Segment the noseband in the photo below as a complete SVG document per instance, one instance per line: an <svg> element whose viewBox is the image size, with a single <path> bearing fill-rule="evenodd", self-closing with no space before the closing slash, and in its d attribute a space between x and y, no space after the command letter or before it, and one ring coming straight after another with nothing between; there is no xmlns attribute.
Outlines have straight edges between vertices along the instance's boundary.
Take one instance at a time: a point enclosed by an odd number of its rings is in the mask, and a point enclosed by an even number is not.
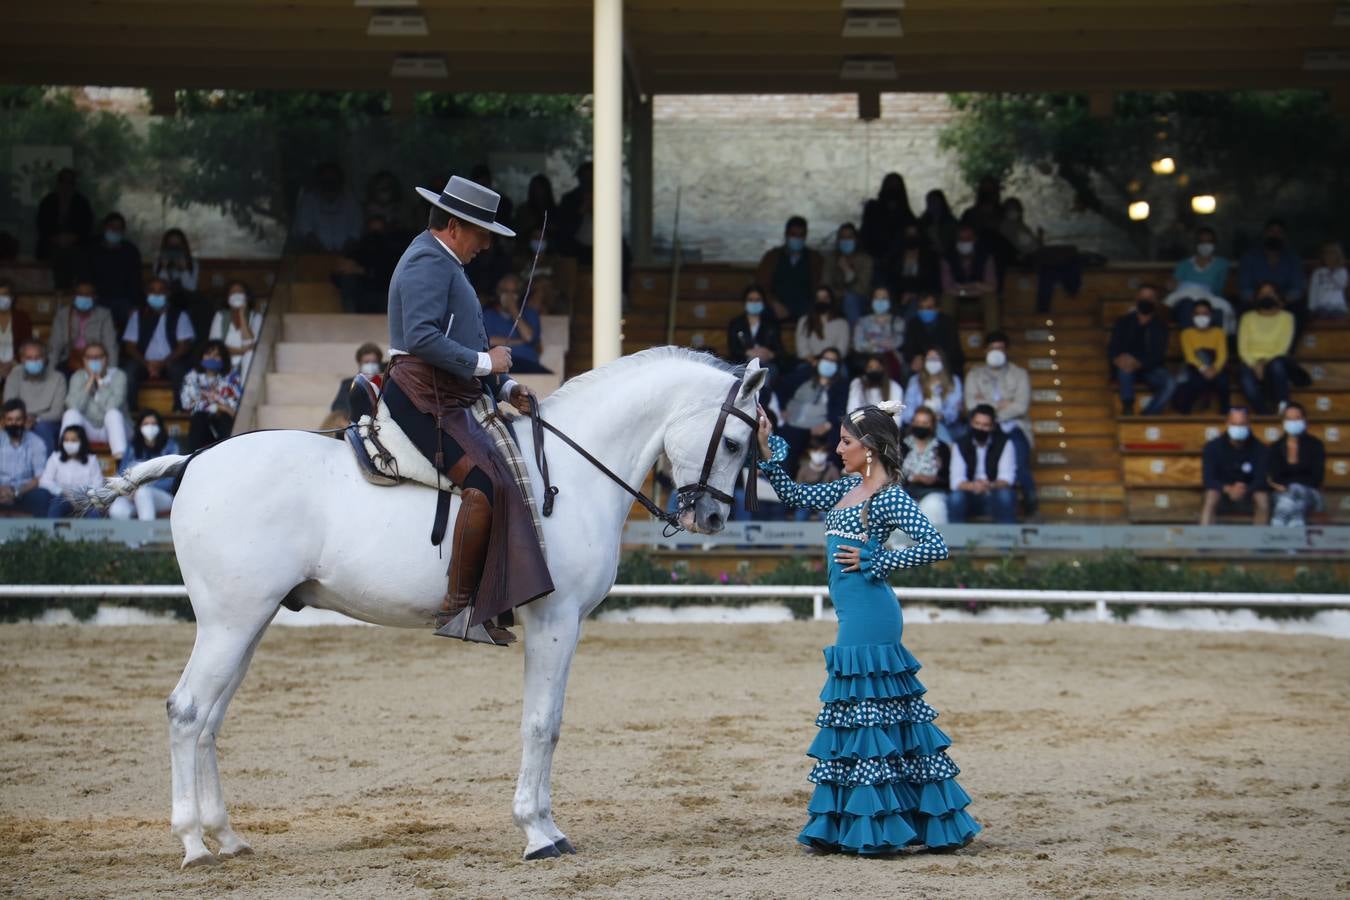
<svg viewBox="0 0 1350 900"><path fill-rule="evenodd" d="M758 510L757 493L757 474L756 470L758 443L757 439L758 421L735 406L735 402L743 384L743 379L739 379L732 385L720 410L719 417L706 452L698 483L677 488L677 493L681 499L680 506L682 510L691 506L703 495L708 495L719 501L734 506L735 498L712 486L708 482L729 415L733 415L748 424L751 429L747 457L748 471L745 497L746 509L752 512Z"/></svg>

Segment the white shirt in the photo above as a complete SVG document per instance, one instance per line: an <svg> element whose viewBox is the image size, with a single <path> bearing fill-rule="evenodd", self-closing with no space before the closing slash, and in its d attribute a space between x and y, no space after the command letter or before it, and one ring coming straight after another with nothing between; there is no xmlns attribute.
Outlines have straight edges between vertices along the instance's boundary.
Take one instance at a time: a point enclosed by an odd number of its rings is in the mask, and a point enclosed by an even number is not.
<svg viewBox="0 0 1350 900"><path fill-rule="evenodd" d="M80 463L75 456L61 462L59 450L49 456L39 481L39 486L59 497L67 491L72 491L82 493L86 488L103 484L103 477L98 460L92 453L88 454L85 463Z"/></svg>
<svg viewBox="0 0 1350 900"><path fill-rule="evenodd" d="M950 490L957 491L961 483L968 481L989 481L983 474L976 478L970 478L964 457L957 446L953 445L950 463ZM1014 484L1016 473L1016 455L1013 446L1009 443L1005 445L1000 457L995 480L1004 482L1009 485ZM985 472L985 465L989 444L982 445L975 443L976 469L981 473Z"/></svg>
<svg viewBox="0 0 1350 900"><path fill-rule="evenodd" d="M167 308L159 317L155 330L144 352L145 359L152 361L164 360L170 356L173 349L166 336L166 322L168 312ZM196 337L190 318L185 311L178 314L175 342L190 341ZM123 335L123 341L135 343L139 341L139 309L132 312Z"/></svg>
<svg viewBox="0 0 1350 900"><path fill-rule="evenodd" d="M866 405L876 405L884 400L880 388L871 386L867 382L864 377L858 377L851 380L847 408L850 412ZM890 391L889 395L891 399L900 400L904 394L903 390L897 382L888 378ZM897 426L903 425L901 413L894 416Z"/></svg>

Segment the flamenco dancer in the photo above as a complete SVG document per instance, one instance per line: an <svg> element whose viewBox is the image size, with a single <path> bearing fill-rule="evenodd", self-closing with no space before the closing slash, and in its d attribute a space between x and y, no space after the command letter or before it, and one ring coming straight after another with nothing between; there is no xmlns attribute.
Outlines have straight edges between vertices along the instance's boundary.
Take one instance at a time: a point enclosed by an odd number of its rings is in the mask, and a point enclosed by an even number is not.
<svg viewBox="0 0 1350 900"><path fill-rule="evenodd" d="M946 543L900 484L900 434L893 418L901 404L892 402L858 408L844 417L837 449L846 476L824 485L795 484L783 467L788 449L761 411L759 432L761 467L785 505L824 511L830 594L840 622L835 645L824 648L827 677L820 696L825 705L815 721L820 730L807 753L818 761L807 777L817 785L808 807L809 820L797 839L812 852L878 856L915 848L941 852L960 849L982 828L964 809L971 799L955 780L958 768L945 751L951 739L932 723L938 712L921 699L926 689L915 676L921 665L901 644L902 622L899 605L887 579L893 570L937 562L949 557ZM915 543L904 550L884 549L887 538L898 527Z"/></svg>

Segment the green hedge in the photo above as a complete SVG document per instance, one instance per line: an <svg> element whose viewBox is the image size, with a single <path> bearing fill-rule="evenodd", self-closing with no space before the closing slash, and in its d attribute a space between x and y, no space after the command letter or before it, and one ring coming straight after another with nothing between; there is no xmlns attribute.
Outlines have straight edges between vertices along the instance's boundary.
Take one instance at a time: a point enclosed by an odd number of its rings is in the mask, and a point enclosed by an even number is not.
<svg viewBox="0 0 1350 900"><path fill-rule="evenodd" d="M1099 557L1031 565L1004 556L996 561L961 555L942 564L897 572L892 582L913 587L972 588L972 600L936 604L978 612L990 605L978 601L978 589L1112 590L1283 593L1341 593L1345 588L1330 566L1318 566L1287 580L1231 568L1220 573L1120 552ZM0 584L80 584L103 585L182 584L181 574L171 550L135 549L113 542L64 541L35 531L24 539L0 544ZM643 551L625 552L618 567L618 584L698 584L824 585L826 578L820 557L786 559L769 572L753 577L748 562L714 576L694 569L682 561L670 562ZM81 620L93 615L100 601L72 598L0 599L0 618L9 621L31 618L50 608L68 608ZM600 610L656 604L667 606L707 604L742 606L767 601L760 598L721 598L710 595L699 597L641 598L611 597ZM116 602L191 618L191 607L185 598L128 598ZM1275 618L1307 618L1319 608L1255 607L1259 615ZM799 619L811 616L811 598L779 598ZM1051 616L1062 616L1066 609L1088 605L1047 605ZM1112 609L1118 618L1127 618L1134 609L1118 605Z"/></svg>

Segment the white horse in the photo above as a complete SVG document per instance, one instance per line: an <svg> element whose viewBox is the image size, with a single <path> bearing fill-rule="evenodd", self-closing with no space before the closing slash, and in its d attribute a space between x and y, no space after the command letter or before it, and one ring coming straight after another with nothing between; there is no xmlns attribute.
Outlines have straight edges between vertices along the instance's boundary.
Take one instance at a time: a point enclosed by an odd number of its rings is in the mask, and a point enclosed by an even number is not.
<svg viewBox="0 0 1350 900"><path fill-rule="evenodd" d="M346 443L300 431L246 433L201 453L184 469L188 456L148 460L97 492L94 502L101 506L145 483L183 471L171 517L175 551L198 625L192 655L167 702L172 764L172 830L183 842L185 868L253 852L230 825L219 781L215 743L230 700L244 678L253 653L283 601L291 598L377 625L423 629L428 640L446 585L449 538L439 553L428 539L437 494L421 486L376 487L364 481ZM523 754L513 805L513 820L526 834L525 858L555 857L574 850L552 818L550 772L560 730L566 682L584 618L603 600L616 578L622 530L633 500L625 491L559 440L545 440L551 480L560 490L553 515L542 520L554 593L516 610L524 629ZM657 348L635 354L573 379L541 403L541 414L636 488L664 450L678 485L697 483L727 394L742 374L708 356L679 348ZM716 493L730 494L753 435L748 423L728 417L706 482ZM721 531L730 510L708 492L695 492L697 499L680 514L683 527L705 534ZM767 371L750 362L733 405L753 418ZM544 498L527 419L516 426L537 502ZM445 652L498 652L461 647L446 640Z"/></svg>

